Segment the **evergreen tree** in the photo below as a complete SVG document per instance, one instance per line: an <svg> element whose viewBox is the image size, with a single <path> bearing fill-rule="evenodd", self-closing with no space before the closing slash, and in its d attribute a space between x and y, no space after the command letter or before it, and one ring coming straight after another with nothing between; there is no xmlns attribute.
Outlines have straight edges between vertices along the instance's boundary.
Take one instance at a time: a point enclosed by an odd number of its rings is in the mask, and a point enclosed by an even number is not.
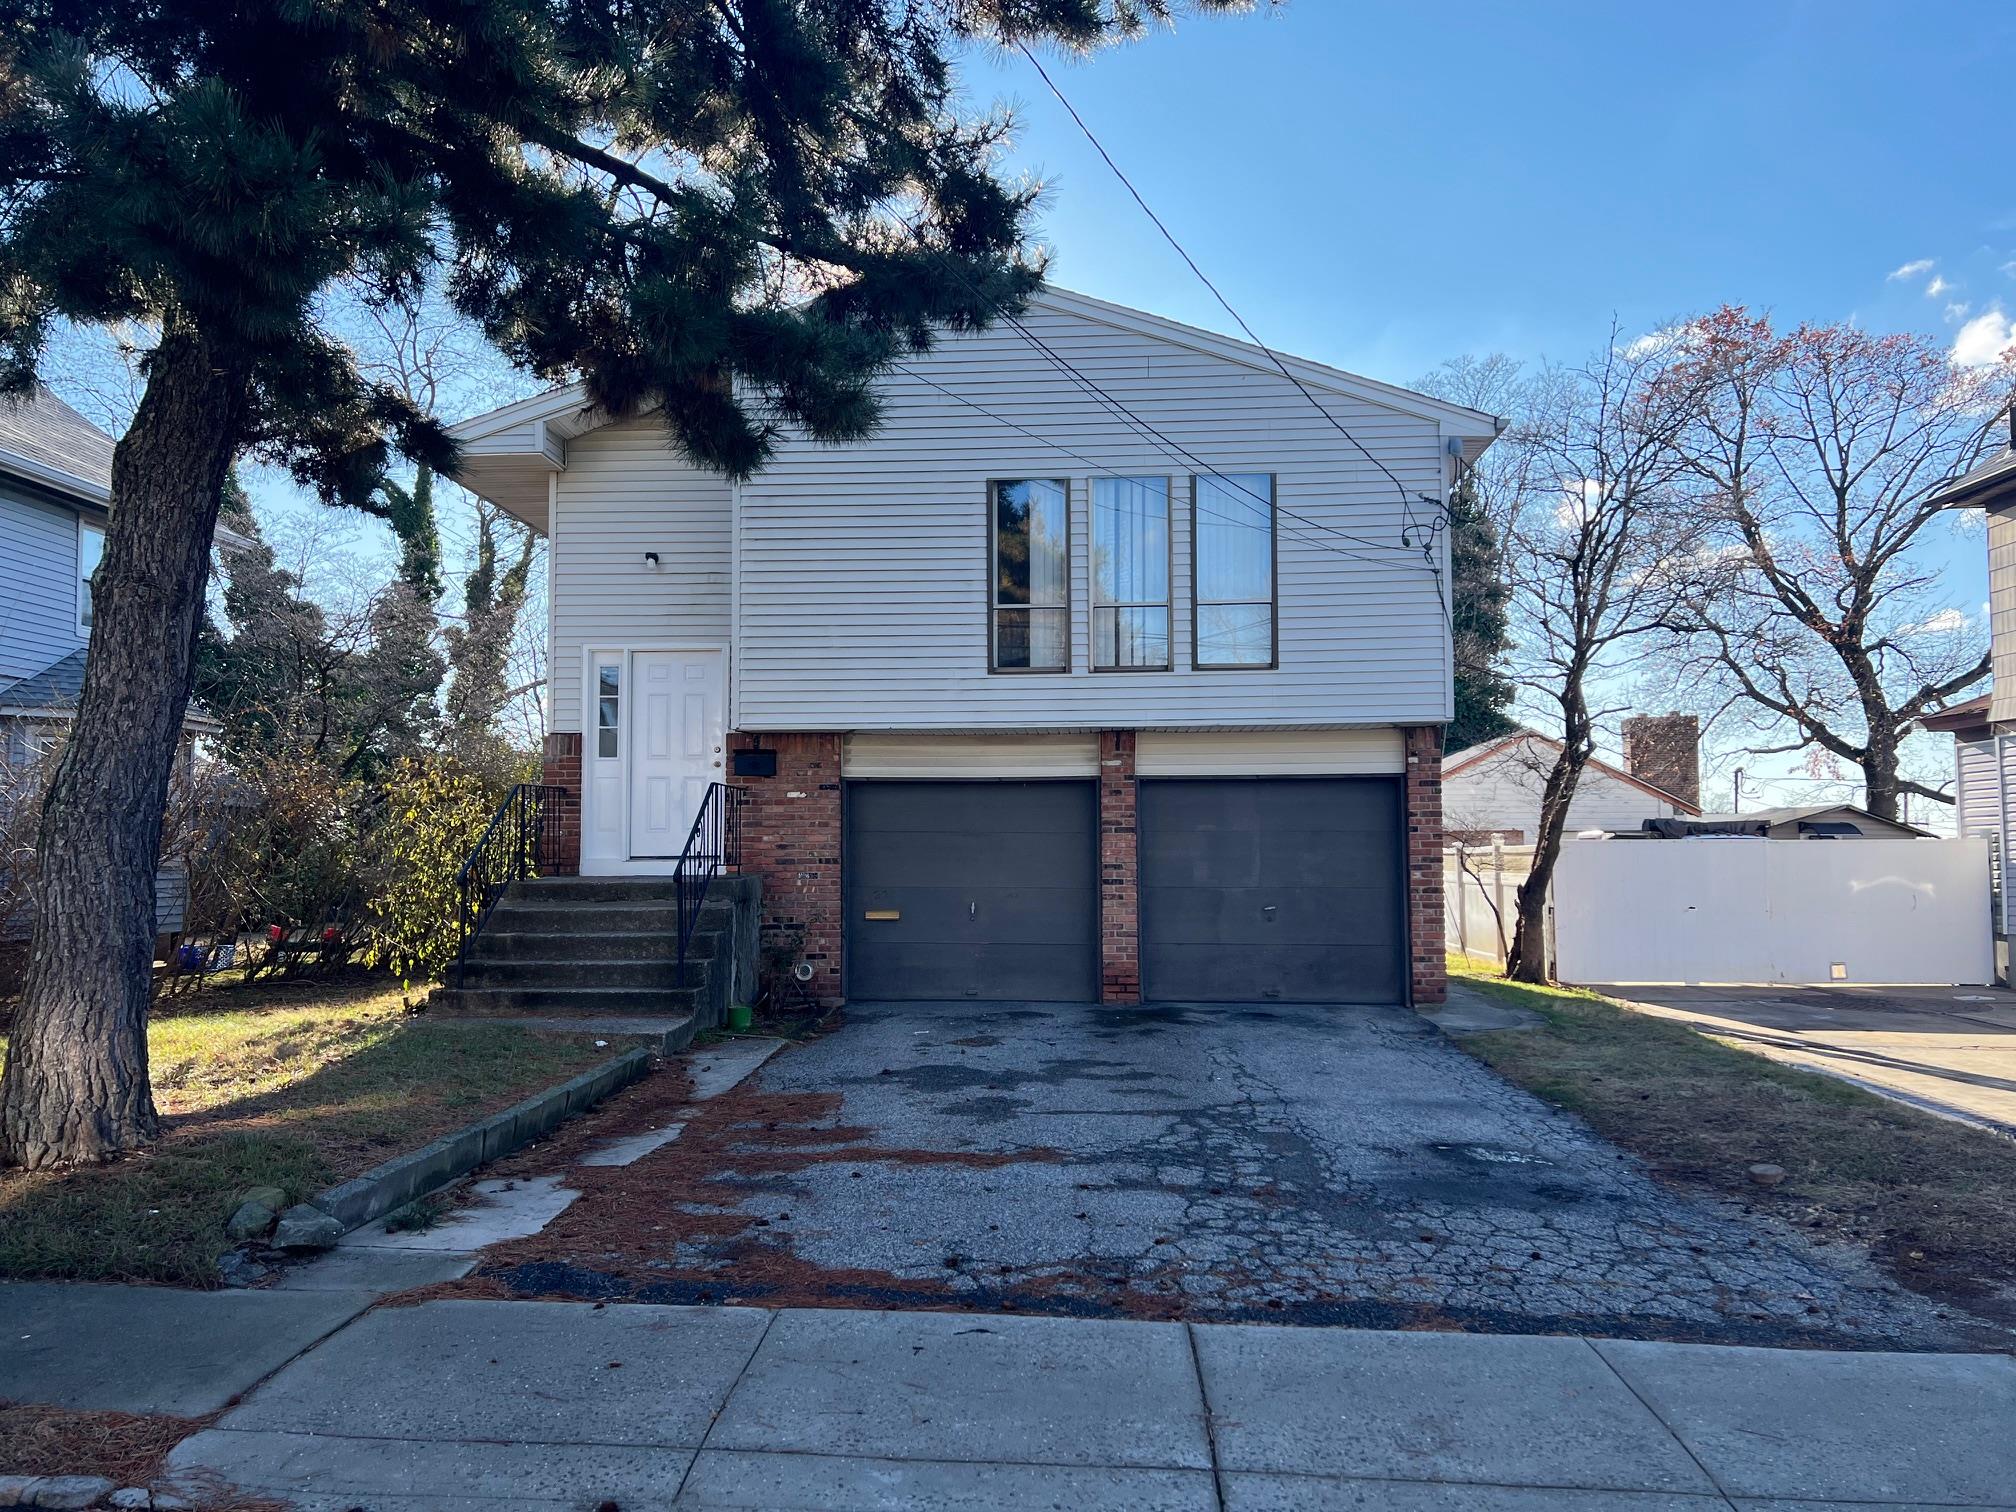
<svg viewBox="0 0 2016 1512"><path fill-rule="evenodd" d="M537 542L531 531L519 529L515 557L499 576L499 529L504 517L489 505L479 505L476 560L464 583L464 623L446 630L452 679L446 699L445 744L469 768L501 780L518 761L497 725L512 695L508 679L509 652L524 604Z"/></svg>
<svg viewBox="0 0 2016 1512"><path fill-rule="evenodd" d="M1450 607L1454 662L1454 716L1445 733L1445 750L1452 752L1511 733L1518 725L1509 712L1516 690L1500 668L1508 644L1507 605L1509 595L1497 533L1479 502L1473 484L1467 479L1450 494L1449 515L1452 590Z"/></svg>
<svg viewBox="0 0 2016 1512"><path fill-rule="evenodd" d="M821 0L289 0L0 0L0 390L26 390L53 322L132 323L159 332L134 420L114 454L112 508L84 693L45 805L39 841L44 891L0 1095L0 1157L34 1166L107 1158L158 1133L146 1068L155 864L172 756L189 696L213 530L232 459L245 451L279 462L334 502L366 502L395 452L442 469L455 461L446 434L390 385L367 379L322 322L330 290L411 305L432 279L511 361L544 380L583 379L591 402L616 415L656 406L671 440L698 462L741 477L762 464L783 424L832 441L860 438L876 424L873 378L939 329L981 326L1025 300L1041 275L1025 244L1036 187L995 175L1004 121L960 116L951 57L956 46L1029 40L1085 49L1167 17L1176 0Z"/></svg>

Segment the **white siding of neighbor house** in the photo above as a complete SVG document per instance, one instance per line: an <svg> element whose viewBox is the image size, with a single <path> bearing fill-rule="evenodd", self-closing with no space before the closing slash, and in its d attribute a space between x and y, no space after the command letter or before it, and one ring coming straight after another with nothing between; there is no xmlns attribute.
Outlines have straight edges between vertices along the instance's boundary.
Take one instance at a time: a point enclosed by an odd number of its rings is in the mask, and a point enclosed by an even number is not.
<svg viewBox="0 0 2016 1512"><path fill-rule="evenodd" d="M1404 741L1398 728L1313 731L1143 731L1137 738L1136 769L1137 776L1267 776L1389 774L1405 771Z"/></svg>
<svg viewBox="0 0 2016 1512"><path fill-rule="evenodd" d="M84 644L77 627L78 516L76 511L23 497L0 486L0 564L4 564L5 592L0 598L0 684L39 672Z"/></svg>
<svg viewBox="0 0 2016 1512"><path fill-rule="evenodd" d="M730 638L730 488L725 478L698 470L673 451L656 421L641 420L594 430L568 443L566 468L555 479L551 544L552 729L582 730L584 652L597 649L726 647ZM643 557L653 550L659 554L659 568L647 568Z"/></svg>
<svg viewBox="0 0 2016 1512"><path fill-rule="evenodd" d="M1987 525L1990 596L1991 641L1998 667L2016 666L2016 506L2005 505L1987 510ZM2016 677L2003 677L1994 679L1988 718L1995 723L2016 720Z"/></svg>
<svg viewBox="0 0 2016 1512"><path fill-rule="evenodd" d="M1530 843L1537 833L1546 766L1553 758L1552 750L1514 744L1455 774L1445 770L1442 788L1444 823L1448 831L1519 834ZM1671 816L1678 812L1674 805L1593 766L1584 769L1569 811L1568 834L1590 829L1636 830L1645 819Z"/></svg>
<svg viewBox="0 0 2016 1512"><path fill-rule="evenodd" d="M871 440L837 447L787 439L768 468L737 490L733 723L744 730L1052 730L1199 725L1248 727L1390 725L1448 718L1450 694L1446 616L1419 550L1400 550L1403 487L1419 523L1434 513L1414 496L1444 497L1445 464L1438 422L1319 389L1323 403L1401 482L1395 484L1282 377L1076 313L1040 305L1025 319L1044 341L1100 387L1202 460L1203 468L1129 428L1008 327L954 337L905 365L1002 418L996 420L901 371L885 380L883 425ZM1275 473L1278 504L1319 528L1280 514L1278 534L1278 670L1198 671L1190 669L1190 474L1202 470ZM1173 671L1090 672L1087 554L1090 478L1101 472L1171 478ZM1067 674L989 673L988 480L1018 476L1070 479L1072 670Z"/></svg>
<svg viewBox="0 0 2016 1512"><path fill-rule="evenodd" d="M2016 787L2016 738L2004 735L1973 742L1956 742L1956 830L1959 835L1985 838L1991 842L1991 872L1997 908L1997 930L2010 934L2016 903L2010 896L2007 863L2012 840L2016 840L2016 815L2009 800L2011 787Z"/></svg>

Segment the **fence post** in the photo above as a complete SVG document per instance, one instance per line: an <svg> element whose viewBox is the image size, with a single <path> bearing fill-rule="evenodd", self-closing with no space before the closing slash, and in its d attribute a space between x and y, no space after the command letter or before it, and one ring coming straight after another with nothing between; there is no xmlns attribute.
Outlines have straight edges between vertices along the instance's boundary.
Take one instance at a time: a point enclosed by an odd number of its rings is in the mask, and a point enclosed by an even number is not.
<svg viewBox="0 0 2016 1512"><path fill-rule="evenodd" d="M1494 954L1497 962L1502 968L1506 962L1507 952L1503 922L1504 914L1504 849L1502 833L1494 832L1491 839L1493 872Z"/></svg>
<svg viewBox="0 0 2016 1512"><path fill-rule="evenodd" d="M1468 956L1467 927L1468 906L1467 887L1468 869L1466 865L1467 854L1465 842L1460 839L1455 843L1456 872L1453 891L1456 902L1457 941L1459 953Z"/></svg>

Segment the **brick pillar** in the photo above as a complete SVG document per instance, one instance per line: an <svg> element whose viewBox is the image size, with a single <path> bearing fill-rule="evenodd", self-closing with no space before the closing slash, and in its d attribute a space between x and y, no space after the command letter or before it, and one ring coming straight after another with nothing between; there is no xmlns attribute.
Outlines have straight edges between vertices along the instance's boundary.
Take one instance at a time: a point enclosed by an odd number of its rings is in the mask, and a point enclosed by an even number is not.
<svg viewBox="0 0 2016 1512"><path fill-rule="evenodd" d="M1417 726L1404 728L1406 762L1405 783L1412 1001L1416 1004L1435 1004L1447 1000L1447 974L1443 888L1444 865L1441 778L1442 729L1436 726Z"/></svg>
<svg viewBox="0 0 2016 1512"><path fill-rule="evenodd" d="M544 737L542 783L566 789L567 796L561 803L557 819L558 828L553 870L555 875L575 875L579 873L581 848L581 801L583 736L577 732L552 732Z"/></svg>
<svg viewBox="0 0 2016 1512"><path fill-rule="evenodd" d="M1137 792L1135 774L1136 733L1130 730L1101 732L1099 740L1100 924L1102 1002L1120 1004L1137 1003L1141 1001L1137 860Z"/></svg>
<svg viewBox="0 0 2016 1512"><path fill-rule="evenodd" d="M795 934L801 938L800 954L816 971L806 991L823 1006L842 1003L841 736L829 733L748 735L738 732L731 737L732 750L760 747L777 753L777 773L769 778L731 775L728 780L746 791L741 828L742 872L761 877L763 942L766 947L780 936Z"/></svg>

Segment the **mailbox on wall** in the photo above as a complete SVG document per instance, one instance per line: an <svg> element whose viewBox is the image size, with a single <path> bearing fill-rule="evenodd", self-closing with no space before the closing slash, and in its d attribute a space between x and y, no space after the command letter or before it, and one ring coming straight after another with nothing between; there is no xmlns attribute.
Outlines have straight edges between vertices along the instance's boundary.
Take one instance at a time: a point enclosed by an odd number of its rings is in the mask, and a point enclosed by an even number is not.
<svg viewBox="0 0 2016 1512"><path fill-rule="evenodd" d="M732 774L739 777L775 777L777 769L777 752L773 749L758 748L738 750L732 753Z"/></svg>

